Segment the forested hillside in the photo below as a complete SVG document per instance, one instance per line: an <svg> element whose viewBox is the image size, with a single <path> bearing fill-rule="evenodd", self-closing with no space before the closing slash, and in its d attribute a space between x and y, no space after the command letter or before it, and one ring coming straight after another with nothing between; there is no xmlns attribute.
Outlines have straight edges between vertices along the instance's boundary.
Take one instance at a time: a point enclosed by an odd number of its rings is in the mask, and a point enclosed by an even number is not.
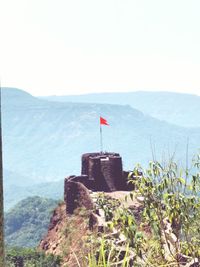
<svg viewBox="0 0 200 267"><path fill-rule="evenodd" d="M58 203L59 202L51 199L41 198L36 196L34 197L30 197L25 199L21 201L12 208L9 212L5 213L5 231L6 245L10 246L29 247L36 247L41 239L47 231L52 213Z"/></svg>

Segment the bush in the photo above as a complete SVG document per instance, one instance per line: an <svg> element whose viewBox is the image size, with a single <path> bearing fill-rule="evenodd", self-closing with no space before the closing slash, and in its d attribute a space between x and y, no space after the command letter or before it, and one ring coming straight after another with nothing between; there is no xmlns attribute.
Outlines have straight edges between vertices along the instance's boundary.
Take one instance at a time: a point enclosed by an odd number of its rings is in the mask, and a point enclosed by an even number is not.
<svg viewBox="0 0 200 267"><path fill-rule="evenodd" d="M14 247L16 248L7 248L6 253L6 266L9 267L59 267L61 263L61 258L56 256L50 255L46 255L42 252L38 252L36 249L20 248Z"/></svg>

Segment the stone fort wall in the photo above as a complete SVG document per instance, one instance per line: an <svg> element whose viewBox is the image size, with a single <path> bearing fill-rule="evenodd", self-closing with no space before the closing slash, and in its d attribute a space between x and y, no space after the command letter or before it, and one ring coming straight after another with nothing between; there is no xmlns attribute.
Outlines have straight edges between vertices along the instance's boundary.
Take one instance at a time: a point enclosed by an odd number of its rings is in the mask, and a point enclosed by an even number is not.
<svg viewBox="0 0 200 267"><path fill-rule="evenodd" d="M128 172L123 172L122 160L121 156L117 153L112 153L109 152L105 153L86 153L82 155L81 175L77 176L72 175L65 179L64 192L64 197L66 204L67 208L67 212L71 213L71 211L80 206L81 202L89 203L88 197L87 190L108 192L129 190L127 183ZM84 194L87 199L83 200ZM83 187L85 187L85 194L84 191Z"/></svg>

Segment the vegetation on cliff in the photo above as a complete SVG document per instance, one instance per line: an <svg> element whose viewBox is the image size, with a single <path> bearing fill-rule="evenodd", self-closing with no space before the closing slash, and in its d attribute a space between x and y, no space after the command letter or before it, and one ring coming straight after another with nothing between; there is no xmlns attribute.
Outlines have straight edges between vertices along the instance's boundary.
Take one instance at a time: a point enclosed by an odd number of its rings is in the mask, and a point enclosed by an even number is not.
<svg viewBox="0 0 200 267"><path fill-rule="evenodd" d="M95 209L93 213L97 212L104 213L104 222L95 226L98 221L91 223L91 212L83 209L76 210L74 214L67 217L64 206L60 206L64 220L51 229L48 236L43 241L42 247L49 253L62 256L64 261L62 266L101 267L119 266L124 267L175 266L179 267L186 266L199 266L200 258L200 252L199 248L200 242L200 155L194 161L191 168L184 171L171 159L168 164L161 164L156 161L150 162L149 167L145 169L138 165L130 176L130 183L134 184L135 190L127 194L126 199L122 202L115 191L115 200L110 196L113 194L97 194ZM57 209L56 217L57 219L59 211Z"/></svg>
<svg viewBox="0 0 200 267"><path fill-rule="evenodd" d="M114 202L112 218L108 222L109 227L116 230L125 237L123 242L117 244L115 236L104 234L99 238L99 243L95 252L93 244L90 251L87 265L92 267L101 266L111 266L120 262L121 266L183 266L199 266L200 262L200 198L199 194L200 188L200 157L198 156L193 163L192 167L183 172L173 160L166 164L162 165L157 161L150 162L149 166L146 170L138 166L134 169L135 179L131 181L135 186L136 190L130 194L131 200L135 197L140 199L142 209L139 213L134 214L131 210L124 207L115 208ZM106 215L107 211L106 205L103 206Z"/></svg>

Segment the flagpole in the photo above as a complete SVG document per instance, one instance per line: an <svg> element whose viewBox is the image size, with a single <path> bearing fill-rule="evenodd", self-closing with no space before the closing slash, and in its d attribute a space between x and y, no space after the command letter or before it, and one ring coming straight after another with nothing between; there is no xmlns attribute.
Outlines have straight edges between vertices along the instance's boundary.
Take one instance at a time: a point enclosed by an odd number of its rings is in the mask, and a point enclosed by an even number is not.
<svg viewBox="0 0 200 267"><path fill-rule="evenodd" d="M103 136L102 129L102 125L105 125L109 126L108 122L107 121L107 120L100 116L100 148L102 155L103 153Z"/></svg>
<svg viewBox="0 0 200 267"><path fill-rule="evenodd" d="M100 122L100 150L102 154L103 152L103 145L102 132L102 127Z"/></svg>

